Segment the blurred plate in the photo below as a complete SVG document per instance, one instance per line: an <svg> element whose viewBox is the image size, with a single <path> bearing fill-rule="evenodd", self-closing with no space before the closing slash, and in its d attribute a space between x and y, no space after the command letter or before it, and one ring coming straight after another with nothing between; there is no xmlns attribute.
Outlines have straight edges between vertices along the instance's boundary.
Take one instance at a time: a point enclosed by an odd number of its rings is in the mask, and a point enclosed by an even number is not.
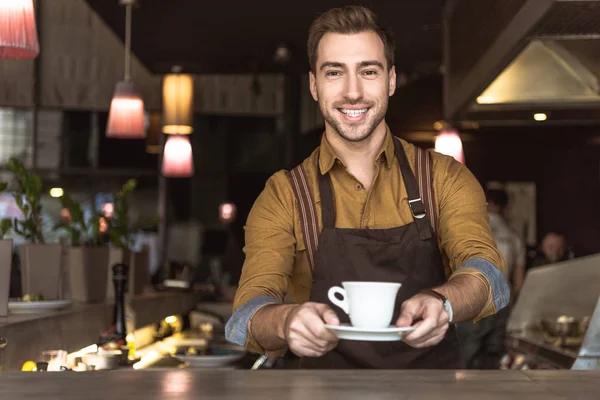
<svg viewBox="0 0 600 400"><path fill-rule="evenodd" d="M50 300L48 301L36 301L32 302L14 301L9 301L8 306L9 312L12 314L37 313L44 313L48 312L57 311L68 307L72 304L72 300Z"/></svg>
<svg viewBox="0 0 600 400"><path fill-rule="evenodd" d="M210 346L210 354L206 355L196 355L172 354L173 357L183 362L187 362L191 368L220 368L225 367L239 360L245 356L246 352L243 347L225 343L221 344L211 343ZM182 350L189 347L206 347L209 343L206 339L198 338L187 338L171 342L170 345Z"/></svg>
<svg viewBox="0 0 600 400"><path fill-rule="evenodd" d="M220 368L225 367L241 359L246 353L238 350L222 349L212 349L212 354L210 355L186 356L188 355L172 355L176 358L181 361L188 363L191 368Z"/></svg>

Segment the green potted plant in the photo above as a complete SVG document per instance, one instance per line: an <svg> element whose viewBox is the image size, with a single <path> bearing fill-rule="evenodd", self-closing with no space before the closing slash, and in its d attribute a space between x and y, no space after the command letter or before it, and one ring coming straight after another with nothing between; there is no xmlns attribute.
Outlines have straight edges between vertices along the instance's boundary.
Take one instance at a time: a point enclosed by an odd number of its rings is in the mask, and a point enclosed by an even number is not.
<svg viewBox="0 0 600 400"><path fill-rule="evenodd" d="M16 186L13 191L16 204L22 214L22 219L15 218L13 222L14 232L26 239L29 243L20 246L19 251L21 266L22 285L23 295L34 293L39 294L46 300L58 299L61 279L62 261L62 246L58 244L46 244L42 228L42 213L41 198L44 188L40 177L26 168L19 160L12 158L7 162L7 169L13 173Z"/></svg>
<svg viewBox="0 0 600 400"><path fill-rule="evenodd" d="M137 185L136 179L129 179L114 196L114 210L112 218L109 219L110 231L110 241L113 247L122 250L122 262L129 267L128 293L133 294L140 294L149 283L150 279L149 272L149 257L147 249L137 252L132 250L135 240L135 234L149 222L142 220L132 223L130 213L130 205L131 197ZM107 296L110 298L114 297L112 285L109 284Z"/></svg>
<svg viewBox="0 0 600 400"><path fill-rule="evenodd" d="M6 234L12 229L12 221L7 218L0 220L0 317L8 316L8 303L10 286L10 282L12 262L12 254L13 244L12 239L5 239ZM0 182L0 193L5 192L8 186L7 182Z"/></svg>
<svg viewBox="0 0 600 400"><path fill-rule="evenodd" d="M104 217L101 212L92 209L91 215L86 217L80 203L74 200L68 193L64 193L59 199L62 208L68 211L68 217L61 220L54 229L65 231L68 235L71 246L67 249L68 259L67 266L72 300L85 303L103 302L106 296L107 278L109 267L109 255L110 251L103 233L100 228Z"/></svg>

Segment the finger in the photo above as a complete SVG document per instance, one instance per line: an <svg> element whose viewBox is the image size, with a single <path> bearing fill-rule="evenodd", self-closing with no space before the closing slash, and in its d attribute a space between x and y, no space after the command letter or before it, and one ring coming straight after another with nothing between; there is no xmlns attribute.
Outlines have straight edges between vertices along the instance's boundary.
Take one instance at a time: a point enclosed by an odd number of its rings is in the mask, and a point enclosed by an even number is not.
<svg viewBox="0 0 600 400"><path fill-rule="evenodd" d="M423 342L418 343L413 345L411 345L411 347L418 348L424 348L434 346L438 344L442 341L445 336L445 334L439 334L435 336L434 336Z"/></svg>
<svg viewBox="0 0 600 400"><path fill-rule="evenodd" d="M419 302L412 299L404 301L401 307L401 312L399 317L396 322L396 327L404 327L411 326L415 320L420 317L419 306Z"/></svg>
<svg viewBox="0 0 600 400"><path fill-rule="evenodd" d="M320 346L326 345L330 342L337 342L337 337L332 332L325 328L324 321L322 320L321 313L326 311L323 307L319 307L319 305L312 304L298 312L297 319L302 329L306 329L304 333L315 345ZM327 308L327 306L323 305L322 306Z"/></svg>
<svg viewBox="0 0 600 400"><path fill-rule="evenodd" d="M439 325L438 322L443 309L440 303L429 299L424 299L421 303L422 314L423 320L414 325L416 329L406 336L406 340L411 341L421 341L431 334L432 331Z"/></svg>
<svg viewBox="0 0 600 400"><path fill-rule="evenodd" d="M417 341L422 340L434 330L437 326L437 322L438 318L437 317L428 317L420 321L414 325L416 329L405 336L405 341Z"/></svg>
<svg viewBox="0 0 600 400"><path fill-rule="evenodd" d="M290 348L302 348L314 352L321 355L326 353L330 351L337 346L337 340L329 342L320 340L315 340L310 338L310 336L298 336L292 338L289 342Z"/></svg>
<svg viewBox="0 0 600 400"><path fill-rule="evenodd" d="M316 322L305 319L308 317L300 317L300 316L290 324L290 331L288 335L288 342L290 345L297 343L301 343L316 350L325 350L329 344L328 340L316 336L312 331L309 325ZM316 324L324 324L317 317Z"/></svg>
<svg viewBox="0 0 600 400"><path fill-rule="evenodd" d="M407 313L402 313L397 320L395 325L398 327L407 327L412 325L413 319L412 315L411 315Z"/></svg>
<svg viewBox="0 0 600 400"><path fill-rule="evenodd" d="M424 336L417 339L412 340L404 337L405 344L406 343L412 347L419 347L430 340L436 337L445 335L448 329L448 325L447 324L443 325L440 325Z"/></svg>
<svg viewBox="0 0 600 400"><path fill-rule="evenodd" d="M306 326L314 339L329 342L333 342L337 341L337 337L330 331L326 328L324 322L319 315L315 314L307 314L304 321Z"/></svg>
<svg viewBox="0 0 600 400"><path fill-rule="evenodd" d="M316 304L315 307L318 313L321 318L326 324L335 325L339 325L340 323L339 319L335 311L328 306L324 304Z"/></svg>
<svg viewBox="0 0 600 400"><path fill-rule="evenodd" d="M325 352L314 348L312 346L304 344L295 344L294 346L290 346L290 350L295 354L300 357L319 357L325 354Z"/></svg>

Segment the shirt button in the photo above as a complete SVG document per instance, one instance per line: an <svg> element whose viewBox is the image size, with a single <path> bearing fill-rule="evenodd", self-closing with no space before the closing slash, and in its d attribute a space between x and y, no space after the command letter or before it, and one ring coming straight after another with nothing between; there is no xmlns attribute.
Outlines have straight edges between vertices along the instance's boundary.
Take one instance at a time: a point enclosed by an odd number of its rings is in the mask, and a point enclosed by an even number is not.
<svg viewBox="0 0 600 400"><path fill-rule="evenodd" d="M335 162L337 165L341 165L341 161L340 160L336 160Z"/></svg>
<svg viewBox="0 0 600 400"><path fill-rule="evenodd" d="M357 190L361 190L362 188L363 187L359 184L356 184L355 189Z"/></svg>

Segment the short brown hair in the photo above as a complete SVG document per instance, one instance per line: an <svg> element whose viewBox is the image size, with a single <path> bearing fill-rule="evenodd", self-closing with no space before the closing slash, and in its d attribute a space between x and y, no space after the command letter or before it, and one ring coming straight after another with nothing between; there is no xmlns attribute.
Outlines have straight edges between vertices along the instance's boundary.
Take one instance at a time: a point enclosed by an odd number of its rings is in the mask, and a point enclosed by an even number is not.
<svg viewBox="0 0 600 400"><path fill-rule="evenodd" d="M307 46L310 67L314 74L316 70L317 54L318 46L323 36L329 32L344 34L354 34L369 31L376 32L383 42L385 54L389 69L394 65L394 56L395 46L393 37L391 32L378 23L376 14L368 8L361 6L344 6L344 7L331 9L320 15L312 24L309 30Z"/></svg>

